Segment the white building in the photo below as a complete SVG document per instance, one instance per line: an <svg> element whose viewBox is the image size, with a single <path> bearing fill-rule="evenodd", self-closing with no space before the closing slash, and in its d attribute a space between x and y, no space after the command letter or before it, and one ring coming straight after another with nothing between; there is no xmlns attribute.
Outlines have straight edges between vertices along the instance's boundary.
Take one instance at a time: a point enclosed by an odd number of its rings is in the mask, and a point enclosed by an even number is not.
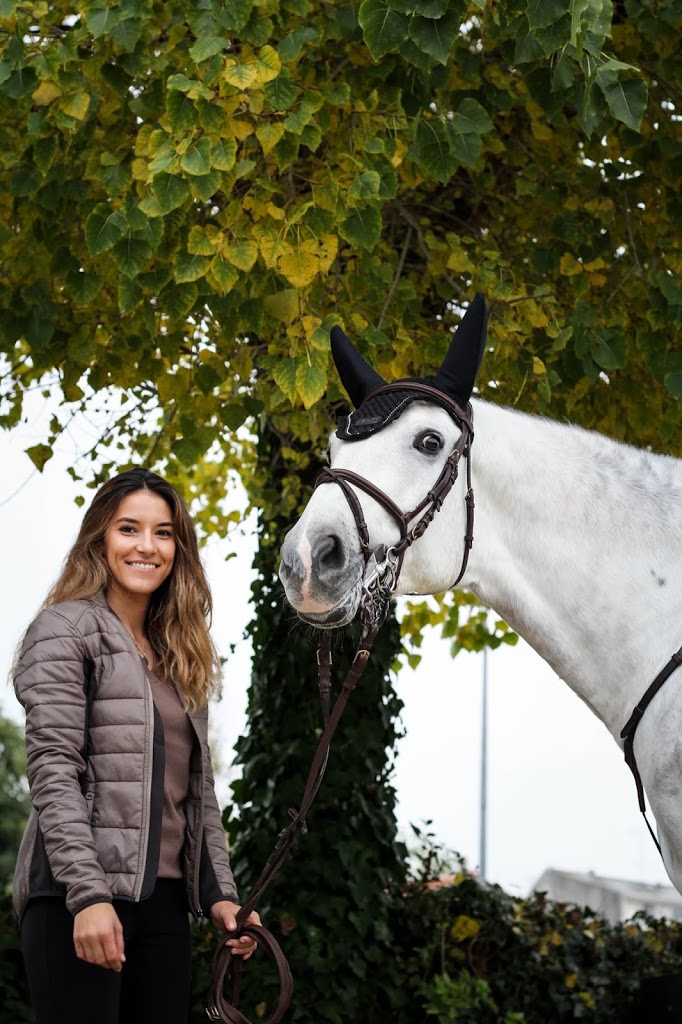
<svg viewBox="0 0 682 1024"><path fill-rule="evenodd" d="M542 875L533 887L534 892L544 892L553 901L587 907L603 916L612 923L628 919L641 910L654 917L664 917L675 920L682 920L682 896L670 885L645 883L599 876L592 873L584 874L549 868Z"/></svg>

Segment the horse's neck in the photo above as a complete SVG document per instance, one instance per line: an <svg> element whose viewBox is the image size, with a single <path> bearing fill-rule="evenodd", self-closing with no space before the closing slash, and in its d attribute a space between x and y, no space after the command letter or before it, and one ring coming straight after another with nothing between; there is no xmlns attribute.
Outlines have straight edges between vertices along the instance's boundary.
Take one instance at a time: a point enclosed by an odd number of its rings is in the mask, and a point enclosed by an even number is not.
<svg viewBox="0 0 682 1024"><path fill-rule="evenodd" d="M682 461L650 455L592 433L483 403L475 403L473 459L473 479L476 501L475 541L464 583L506 619L617 734L643 691L682 640Z"/></svg>

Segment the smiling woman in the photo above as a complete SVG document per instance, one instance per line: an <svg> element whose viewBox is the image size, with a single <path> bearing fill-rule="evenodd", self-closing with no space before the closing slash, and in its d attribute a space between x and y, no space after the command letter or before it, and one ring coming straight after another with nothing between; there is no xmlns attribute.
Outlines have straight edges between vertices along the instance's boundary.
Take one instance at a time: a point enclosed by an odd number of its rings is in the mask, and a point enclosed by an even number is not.
<svg viewBox="0 0 682 1024"><path fill-rule="evenodd" d="M234 931L239 908L216 797L207 738L207 702L218 676L218 661L208 630L212 598L199 556L195 531L181 497L166 481L145 469L134 469L114 477L97 492L45 607L27 630L15 669L15 690L26 711L27 771L33 805L15 871L14 906L21 925L25 961L38 1024L87 1024L96 1004L101 1022L187 1022L190 970L188 910L200 917L205 911L223 930ZM256 946L252 937L228 939L233 952L248 957Z"/></svg>

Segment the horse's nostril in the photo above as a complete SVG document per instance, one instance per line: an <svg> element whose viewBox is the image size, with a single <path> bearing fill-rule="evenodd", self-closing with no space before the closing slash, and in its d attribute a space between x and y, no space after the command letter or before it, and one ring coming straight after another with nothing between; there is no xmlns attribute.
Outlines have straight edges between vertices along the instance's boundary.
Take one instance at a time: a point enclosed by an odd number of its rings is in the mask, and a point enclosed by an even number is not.
<svg viewBox="0 0 682 1024"><path fill-rule="evenodd" d="M313 565L318 571L323 570L327 572L342 569L345 565L345 557L343 547L339 538L334 535L328 535L319 538L313 548Z"/></svg>

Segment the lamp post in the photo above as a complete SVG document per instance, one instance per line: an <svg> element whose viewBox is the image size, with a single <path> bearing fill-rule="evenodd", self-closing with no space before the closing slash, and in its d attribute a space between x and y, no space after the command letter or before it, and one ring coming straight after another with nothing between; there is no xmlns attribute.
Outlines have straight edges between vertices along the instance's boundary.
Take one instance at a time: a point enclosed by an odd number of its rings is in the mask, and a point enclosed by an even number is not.
<svg viewBox="0 0 682 1024"><path fill-rule="evenodd" d="M482 708L481 741L480 806L479 870L480 876L480 882L485 883L487 875L487 745L488 738L487 734L488 702L488 650L486 646L483 650Z"/></svg>

